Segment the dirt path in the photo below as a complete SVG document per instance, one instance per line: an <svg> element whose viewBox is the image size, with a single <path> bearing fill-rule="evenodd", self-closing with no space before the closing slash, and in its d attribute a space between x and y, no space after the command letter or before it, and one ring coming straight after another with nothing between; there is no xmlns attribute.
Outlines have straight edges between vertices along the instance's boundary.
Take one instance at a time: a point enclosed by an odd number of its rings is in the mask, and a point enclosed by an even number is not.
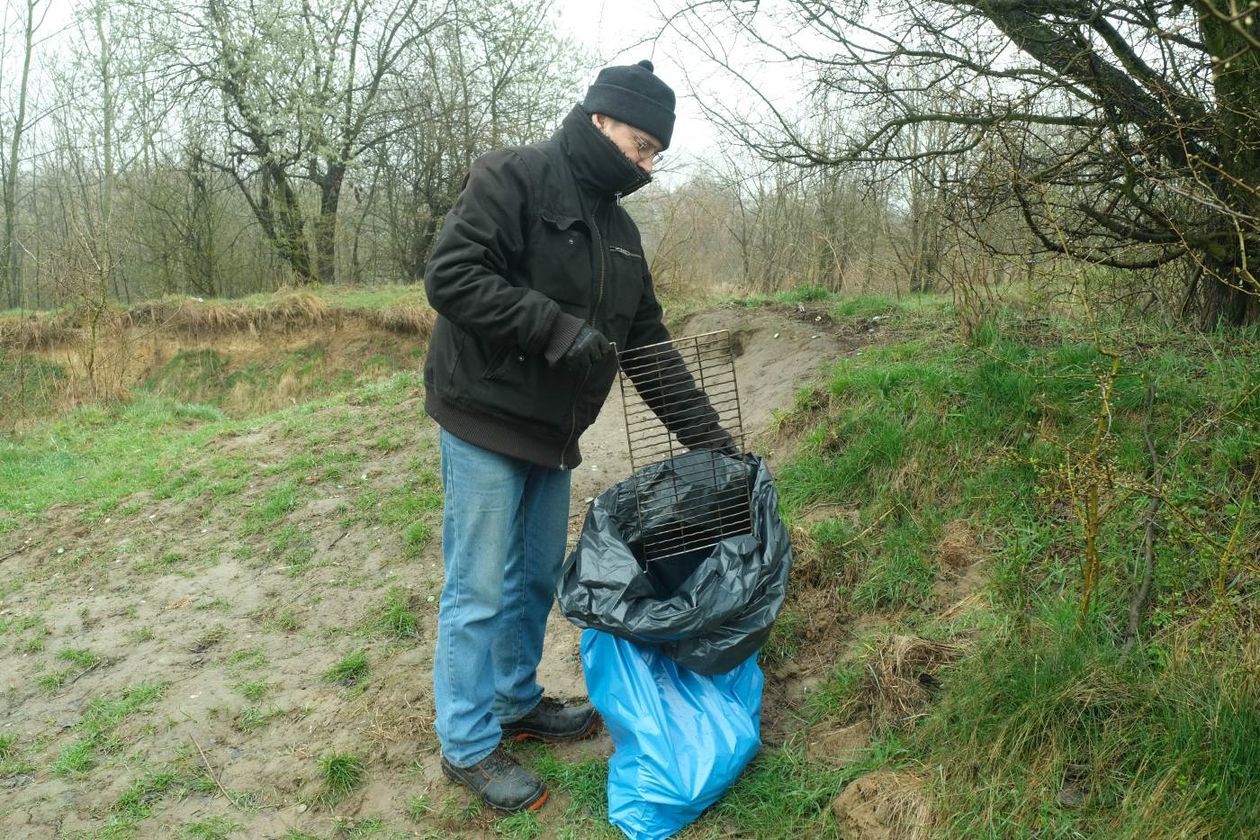
<svg viewBox="0 0 1260 840"><path fill-rule="evenodd" d="M229 461L243 465L239 490L231 499L202 494L189 502L140 493L104 520L64 506L0 540L0 740L0 817L0 837L67 837L123 822L141 836L168 836L184 827L224 821L246 837L277 837L293 829L324 834L366 819L475 837L489 826L461 813L468 800L441 777L432 726L431 661L441 573L437 538L407 560L400 527L359 513L424 472L436 471L435 430L413 392L397 402L332 406L304 419L301 435L275 423L209 444L200 463L179 465L191 475ZM870 322L840 325L806 307L748 309L731 307L690 316L674 329L676 336L730 329L740 350L735 365L746 431L754 448L765 449L773 411L787 409L825 361L856 351L881 336ZM572 533L577 533L587 500L630 472L620 402L615 394L581 443L586 459L573 476ZM540 677L550 693L584 696L576 629L553 613ZM312 451L345 453L345 471L317 470L291 484L292 506L280 521L258 533L241 526L288 488L274 471ZM364 783L335 804L321 802L320 759L334 753L354 754L365 761ZM417 638L380 633L380 612L392 591L420 618ZM351 685L324 678L335 664L354 653L364 653L369 671ZM555 751L566 760L610 754L607 735ZM563 808L547 808L543 820L558 819Z"/></svg>

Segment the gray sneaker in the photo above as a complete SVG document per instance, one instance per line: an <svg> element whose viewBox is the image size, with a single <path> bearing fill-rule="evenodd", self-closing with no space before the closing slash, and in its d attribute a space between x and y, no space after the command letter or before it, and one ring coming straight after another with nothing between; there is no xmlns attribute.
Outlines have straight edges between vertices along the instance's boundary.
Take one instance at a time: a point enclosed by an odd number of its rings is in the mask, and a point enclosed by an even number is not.
<svg viewBox="0 0 1260 840"><path fill-rule="evenodd" d="M443 756L441 762L442 770L452 779L470 788L483 801L492 808L502 812L535 811L542 807L547 800L548 794L540 779L529 770L518 763L499 746L483 760L469 767L456 767Z"/></svg>

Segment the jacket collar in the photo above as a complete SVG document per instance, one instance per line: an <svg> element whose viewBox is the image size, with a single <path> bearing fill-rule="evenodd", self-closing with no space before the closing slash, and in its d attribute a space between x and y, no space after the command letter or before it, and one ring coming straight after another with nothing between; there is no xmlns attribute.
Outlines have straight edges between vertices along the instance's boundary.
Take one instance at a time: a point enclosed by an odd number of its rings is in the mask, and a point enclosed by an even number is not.
<svg viewBox="0 0 1260 840"><path fill-rule="evenodd" d="M578 105L565 118L555 136L572 168L579 183L587 190L601 197L625 197L651 182L651 176L643 172L628 159L615 144L594 125L589 114Z"/></svg>

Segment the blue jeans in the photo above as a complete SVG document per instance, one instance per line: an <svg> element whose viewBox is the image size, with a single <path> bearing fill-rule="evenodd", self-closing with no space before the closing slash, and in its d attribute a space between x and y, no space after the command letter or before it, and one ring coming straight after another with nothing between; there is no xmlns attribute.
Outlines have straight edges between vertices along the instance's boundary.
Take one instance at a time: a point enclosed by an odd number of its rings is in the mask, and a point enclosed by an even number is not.
<svg viewBox="0 0 1260 840"><path fill-rule="evenodd" d="M440 600L434 674L437 734L446 759L458 767L473 765L491 753L501 740L501 722L511 722L531 712L543 696L535 671L541 658L545 628L562 562L567 534L570 482L569 471L541 467L474 446L442 430L440 436L444 507L442 538L445 580Z"/></svg>

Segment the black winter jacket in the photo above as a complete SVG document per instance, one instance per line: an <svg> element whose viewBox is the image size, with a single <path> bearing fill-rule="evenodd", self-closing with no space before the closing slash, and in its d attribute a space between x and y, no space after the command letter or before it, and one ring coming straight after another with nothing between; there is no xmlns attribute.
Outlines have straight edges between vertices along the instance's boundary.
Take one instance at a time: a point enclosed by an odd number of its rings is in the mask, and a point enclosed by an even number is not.
<svg viewBox="0 0 1260 840"><path fill-rule="evenodd" d="M578 438L599 413L618 370L614 356L587 370L569 371L555 365L585 323L593 326L624 351L669 340L636 227L618 201L650 181L576 106L549 141L490 152L474 162L461 195L446 218L425 271L427 297L438 316L425 364L426 411L451 434L478 446L549 467L573 468L581 461ZM710 404L698 392L676 352L645 372L631 375L648 403L685 446L711 445L718 437L729 443Z"/></svg>

